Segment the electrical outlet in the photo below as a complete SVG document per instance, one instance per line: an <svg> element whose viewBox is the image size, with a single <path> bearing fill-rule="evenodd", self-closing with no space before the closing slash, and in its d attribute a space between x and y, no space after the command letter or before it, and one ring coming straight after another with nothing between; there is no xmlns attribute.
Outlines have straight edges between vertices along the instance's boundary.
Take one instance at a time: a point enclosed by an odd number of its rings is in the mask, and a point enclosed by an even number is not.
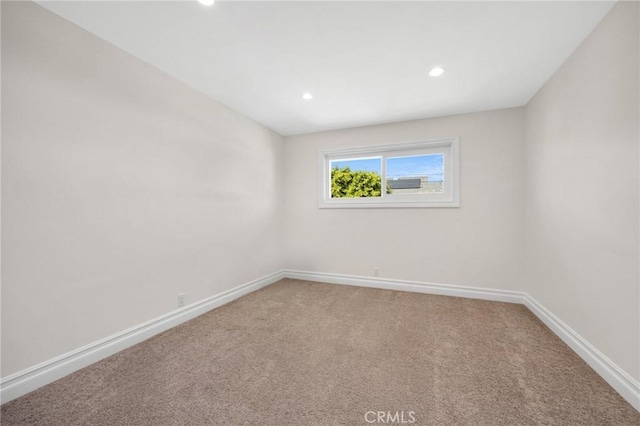
<svg viewBox="0 0 640 426"><path fill-rule="evenodd" d="M178 307L181 307L185 305L186 293L179 293L178 296Z"/></svg>
<svg viewBox="0 0 640 426"><path fill-rule="evenodd" d="M378 267L374 267L374 269L373 273L375 277L379 277L380 276L379 269Z"/></svg>

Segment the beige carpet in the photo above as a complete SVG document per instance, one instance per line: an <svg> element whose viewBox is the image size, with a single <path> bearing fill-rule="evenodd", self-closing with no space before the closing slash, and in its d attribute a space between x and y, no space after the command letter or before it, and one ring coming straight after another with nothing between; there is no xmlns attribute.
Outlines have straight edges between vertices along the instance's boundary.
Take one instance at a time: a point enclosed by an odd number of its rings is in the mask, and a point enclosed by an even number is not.
<svg viewBox="0 0 640 426"><path fill-rule="evenodd" d="M389 412L396 425L402 419L421 425L539 425L546 424L579 425L640 424L640 415L523 306L510 304L288 280L284 280L191 321L2 406L2 425L367 425L378 416L367 412Z"/></svg>

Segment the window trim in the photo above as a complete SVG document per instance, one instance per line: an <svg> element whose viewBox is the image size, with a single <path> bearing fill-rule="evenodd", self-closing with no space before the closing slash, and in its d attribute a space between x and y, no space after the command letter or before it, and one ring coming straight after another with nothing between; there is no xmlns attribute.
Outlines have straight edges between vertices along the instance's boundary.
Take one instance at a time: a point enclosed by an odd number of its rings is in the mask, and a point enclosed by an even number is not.
<svg viewBox="0 0 640 426"><path fill-rule="evenodd" d="M430 140L426 140L386 145L379 145L342 149L321 150L318 154L319 186L319 208L428 208L459 207L459 137ZM429 151L436 153L445 153L445 193L433 194L405 194L397 196L385 196L384 190L381 197L345 198L331 198L331 174L330 165L332 160L345 159L352 157L381 157L382 188L386 188L386 158L407 155L429 155Z"/></svg>

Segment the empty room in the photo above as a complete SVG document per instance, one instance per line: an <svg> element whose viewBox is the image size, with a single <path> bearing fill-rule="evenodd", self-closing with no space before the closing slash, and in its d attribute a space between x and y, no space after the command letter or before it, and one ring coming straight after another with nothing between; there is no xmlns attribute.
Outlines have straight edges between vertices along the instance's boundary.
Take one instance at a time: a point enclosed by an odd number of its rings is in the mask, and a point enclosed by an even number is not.
<svg viewBox="0 0 640 426"><path fill-rule="evenodd" d="M153 1L23 1L1 1L1 201L0 424L10 425L640 425L640 4L635 1L267 1L215 0Z"/></svg>

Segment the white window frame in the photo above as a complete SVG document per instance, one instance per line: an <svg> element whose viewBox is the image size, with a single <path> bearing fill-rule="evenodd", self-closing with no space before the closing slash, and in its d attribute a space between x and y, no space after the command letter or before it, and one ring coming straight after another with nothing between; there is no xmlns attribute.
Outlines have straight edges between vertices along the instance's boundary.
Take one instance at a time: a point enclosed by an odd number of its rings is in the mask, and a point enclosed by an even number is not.
<svg viewBox="0 0 640 426"><path fill-rule="evenodd" d="M389 145L327 150L319 151L319 208L414 208L443 207L459 207L459 138L451 138L394 144ZM413 194L386 194L386 159L399 156L418 155L431 155L435 154L444 154L444 193ZM331 161L368 158L369 157L381 157L382 195L379 197L345 198L331 198Z"/></svg>

